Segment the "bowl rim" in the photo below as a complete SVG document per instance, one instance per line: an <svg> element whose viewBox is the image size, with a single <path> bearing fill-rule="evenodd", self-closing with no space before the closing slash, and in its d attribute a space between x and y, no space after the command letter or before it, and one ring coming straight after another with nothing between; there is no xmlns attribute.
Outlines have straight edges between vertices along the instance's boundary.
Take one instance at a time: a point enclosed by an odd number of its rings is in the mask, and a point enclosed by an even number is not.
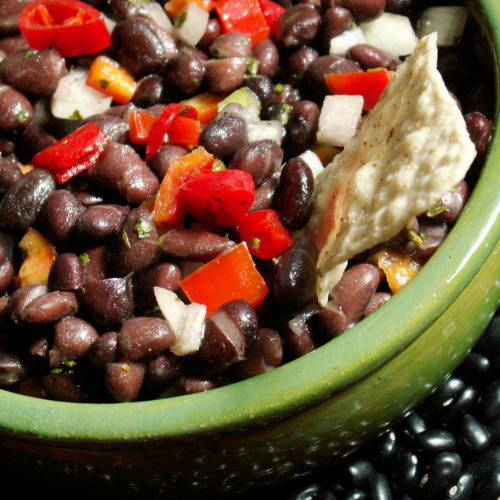
<svg viewBox="0 0 500 500"><path fill-rule="evenodd" d="M485 165L464 211L442 246L411 282L397 294L386 305L340 336L310 353L265 374L206 392L157 400L125 403L70 403L34 398L0 390L0 432L54 441L106 442L181 439L191 436L238 429L288 415L326 399L382 365L419 337L456 299L490 255L500 238L500 191L496 186L500 171L500 130L496 128ZM494 122L499 122L500 68L498 59L500 54L500 4L495 0L477 0L470 5L484 20L485 35L494 49L495 84L497 105ZM391 322L400 321L398 328L380 329L379 323Z"/></svg>

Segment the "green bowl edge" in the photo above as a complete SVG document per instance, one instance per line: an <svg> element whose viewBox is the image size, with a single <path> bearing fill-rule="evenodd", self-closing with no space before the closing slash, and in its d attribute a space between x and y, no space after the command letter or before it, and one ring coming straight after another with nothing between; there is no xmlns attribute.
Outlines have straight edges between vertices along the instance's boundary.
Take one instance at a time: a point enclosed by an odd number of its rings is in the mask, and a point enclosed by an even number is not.
<svg viewBox="0 0 500 500"><path fill-rule="evenodd" d="M227 430L260 423L268 419L285 416L325 399L376 369L418 338L456 299L488 258L500 237L500 192L497 187L500 168L500 132L496 129L490 148L487 163L463 214L443 245L412 282L381 309L341 336L309 354L261 376L208 392L153 401L109 404L66 403L27 397L0 390L0 429L5 432L52 440L119 442L171 437L177 438ZM493 0L479 0L477 7L487 15L487 33L495 49L495 71L497 100L500 93L498 55L500 51L500 4ZM380 329L379 322L390 324L401 322L400 328ZM498 105L494 122L498 124Z"/></svg>

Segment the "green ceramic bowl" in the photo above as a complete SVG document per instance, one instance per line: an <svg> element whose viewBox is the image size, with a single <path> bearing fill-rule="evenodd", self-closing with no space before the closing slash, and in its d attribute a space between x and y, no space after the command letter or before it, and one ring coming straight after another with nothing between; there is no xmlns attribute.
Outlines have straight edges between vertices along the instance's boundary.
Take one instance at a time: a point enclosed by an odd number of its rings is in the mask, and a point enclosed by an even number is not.
<svg viewBox="0 0 500 500"><path fill-rule="evenodd" d="M407 412L433 390L460 362L478 338L500 302L500 133L497 129L485 168L465 210L449 237L414 280L381 309L335 340L307 355L264 375L205 393L154 401L117 404L74 404L35 399L0 390L0 459L65 484L144 498L150 496L191 498L237 491L300 475L349 451L382 431ZM494 53L497 102L499 93L500 9L499 0L479 0L472 5Z"/></svg>

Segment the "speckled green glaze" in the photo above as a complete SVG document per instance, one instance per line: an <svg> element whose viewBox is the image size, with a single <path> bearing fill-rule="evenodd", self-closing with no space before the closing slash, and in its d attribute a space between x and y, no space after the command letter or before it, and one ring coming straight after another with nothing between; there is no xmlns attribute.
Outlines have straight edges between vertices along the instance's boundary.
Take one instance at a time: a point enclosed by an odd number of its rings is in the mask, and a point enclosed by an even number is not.
<svg viewBox="0 0 500 500"><path fill-rule="evenodd" d="M40 400L0 391L0 458L71 484L90 485L102 492L109 491L142 498L165 495L191 498L238 490L306 473L310 469L350 450L394 422L432 390L462 359L477 339L500 301L500 133L497 129L486 165L465 211L444 244L414 280L381 309L340 337L312 353L262 376L205 393L156 401L119 404L72 404ZM498 0L480 0L473 4L495 52L497 102L499 93L500 7Z"/></svg>

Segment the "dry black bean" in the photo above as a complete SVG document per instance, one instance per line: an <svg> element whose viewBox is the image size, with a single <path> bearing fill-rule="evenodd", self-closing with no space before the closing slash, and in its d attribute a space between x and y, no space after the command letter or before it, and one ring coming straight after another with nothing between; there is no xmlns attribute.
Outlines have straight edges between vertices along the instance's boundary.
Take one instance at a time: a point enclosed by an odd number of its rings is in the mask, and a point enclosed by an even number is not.
<svg viewBox="0 0 500 500"><path fill-rule="evenodd" d="M86 393L77 375L74 370L69 370L58 373L49 373L42 376L41 381L44 389L47 393L50 399L68 402L84 402L87 398Z"/></svg>
<svg viewBox="0 0 500 500"><path fill-rule="evenodd" d="M488 385L485 389L478 402L478 409L480 417L487 422L489 422L500 418L500 380L496 380Z"/></svg>
<svg viewBox="0 0 500 500"><path fill-rule="evenodd" d="M252 57L258 61L258 74L274 76L279 66L279 52L275 43L270 39L264 39L256 45Z"/></svg>
<svg viewBox="0 0 500 500"><path fill-rule="evenodd" d="M17 51L7 56L0 67L0 78L6 83L19 90L32 94L52 94L57 86L58 82L67 73L65 60L59 54L55 49L47 48L48 49L34 50L30 49Z"/></svg>
<svg viewBox="0 0 500 500"><path fill-rule="evenodd" d="M383 50L368 44L359 44L349 48L349 54L352 59L359 63L362 68L367 69L382 67L394 72L402 62L399 58Z"/></svg>
<svg viewBox="0 0 500 500"><path fill-rule="evenodd" d="M55 190L56 185L53 177L50 173L43 169L33 169L19 179L12 185L4 196L0 205L0 229L6 232L23 232L33 225L50 193Z"/></svg>
<svg viewBox="0 0 500 500"><path fill-rule="evenodd" d="M287 125L287 133L285 141L285 147L288 157L293 157L299 155L309 148L315 143L319 120L320 111L318 105L312 101L306 100L302 100L294 106L289 118Z"/></svg>
<svg viewBox="0 0 500 500"><path fill-rule="evenodd" d="M492 469L480 480L474 490L474 493L478 499L483 499L487 500L492 499L496 499L500 494L500 469Z"/></svg>
<svg viewBox="0 0 500 500"><path fill-rule="evenodd" d="M441 493L448 483L452 483L457 480L462 470L462 460L459 454L452 452L443 452L436 455L431 461L425 471L425 484L422 485L420 493L423 493L423 496L427 498L431 498L435 497Z"/></svg>
<svg viewBox="0 0 500 500"><path fill-rule="evenodd" d="M21 93L9 86L0 84L0 130L12 131L21 129L29 125L33 118L33 108L29 100Z"/></svg>
<svg viewBox="0 0 500 500"><path fill-rule="evenodd" d="M77 317L69 316L58 321L54 327L54 340L53 345L49 352L49 358L50 366L54 367L59 365L65 360L73 360L85 356L91 346L99 337L97 331L91 324L84 320Z"/></svg>
<svg viewBox="0 0 500 500"><path fill-rule="evenodd" d="M205 64L201 59L190 53L181 53L169 63L167 74L170 83L178 88L178 90L184 94L189 95L195 94L199 89L205 74Z"/></svg>
<svg viewBox="0 0 500 500"><path fill-rule="evenodd" d="M137 281L134 285L134 291L135 301L138 307L149 307L156 302L153 288L157 286L163 288L173 291L178 289L179 283L182 278L182 274L178 265L170 262L166 262L155 265L143 272L137 277Z"/></svg>
<svg viewBox="0 0 500 500"><path fill-rule="evenodd" d="M143 208L134 208L125 218L113 245L111 261L115 270L119 276L123 276L132 272L138 273L146 269L154 260L156 253L158 234L151 212Z"/></svg>
<svg viewBox="0 0 500 500"><path fill-rule="evenodd" d="M109 363L116 362L118 357L117 338L117 332L107 332L96 339L90 346L87 352L87 356L94 365L104 367Z"/></svg>
<svg viewBox="0 0 500 500"><path fill-rule="evenodd" d="M245 352L245 359L234 366L234 372L239 378L243 379L267 372L275 368L281 364L283 357L283 347L281 338L278 332L269 328L261 328L258 333L258 337L252 346Z"/></svg>
<svg viewBox="0 0 500 500"><path fill-rule="evenodd" d="M397 456L398 448L398 442L396 434L393 430L391 430L381 435L375 442L374 445L374 454L380 462L389 462Z"/></svg>
<svg viewBox="0 0 500 500"><path fill-rule="evenodd" d="M475 403L477 399L477 390L471 386L466 386L444 405L434 413L436 420L444 423L456 420L459 417L467 412Z"/></svg>
<svg viewBox="0 0 500 500"><path fill-rule="evenodd" d="M31 285L29 286L23 287L16 290L10 296L6 307L6 311L10 319L15 323L21 323L23 312L27 305L36 298L48 293L49 291L48 287L44 285Z"/></svg>
<svg viewBox="0 0 500 500"><path fill-rule="evenodd" d="M229 166L230 169L236 169L245 171L252 175L256 187L260 186L267 180L280 168L284 153L280 146L271 140L267 139L249 143L240 148L233 157Z"/></svg>
<svg viewBox="0 0 500 500"><path fill-rule="evenodd" d="M228 32L230 33L225 33L217 37L209 47L209 51L212 57L218 59L230 57L239 57L248 59L252 54L252 40L248 34L236 32Z"/></svg>
<svg viewBox="0 0 500 500"><path fill-rule="evenodd" d="M371 500L392 500L393 498L388 481L385 475L376 472L370 476L369 483L369 491Z"/></svg>
<svg viewBox="0 0 500 500"><path fill-rule="evenodd" d="M335 6L327 9L323 14L321 18L321 21L318 32L318 39L319 45L324 53L329 53L331 39L338 36L352 27L354 20L350 10L339 6Z"/></svg>
<svg viewBox="0 0 500 500"><path fill-rule="evenodd" d="M81 260L75 253L62 253L57 256L50 270L48 282L50 288L54 290L69 291L77 290L84 283L83 270L83 265Z"/></svg>
<svg viewBox="0 0 500 500"><path fill-rule="evenodd" d="M139 363L129 362L117 362L107 364L105 370L105 382L108 389L112 396L118 401L123 402L127 402L135 400L138 396L142 386L144 378L144 365Z"/></svg>
<svg viewBox="0 0 500 500"><path fill-rule="evenodd" d="M117 344L119 351L125 360L136 361L150 359L155 357L168 348L174 339L174 335L167 322L161 319L149 317L136 317L128 320L124 322L117 336Z"/></svg>
<svg viewBox="0 0 500 500"><path fill-rule="evenodd" d="M210 231L180 228L176 229L174 228L163 234L159 243L159 251L161 255L180 260L198 262L207 262L214 258L222 252L231 248L236 244L233 241Z"/></svg>
<svg viewBox="0 0 500 500"><path fill-rule="evenodd" d="M337 0L336 4L344 7L348 9L353 13L355 17L358 22L374 18L380 15L384 11L386 0Z"/></svg>
<svg viewBox="0 0 500 500"><path fill-rule="evenodd" d="M468 450L474 453L477 453L484 450L490 446L491 442L489 433L486 427L479 422L470 413L462 416L459 422L460 435L461 442L466 448Z"/></svg>
<svg viewBox="0 0 500 500"><path fill-rule="evenodd" d="M401 423L401 428L403 433L407 436L411 437L427 429L426 420L415 411L412 411Z"/></svg>
<svg viewBox="0 0 500 500"><path fill-rule="evenodd" d="M461 365L456 371L456 375L462 378L466 382L477 385L487 381L492 369L490 361L486 356L476 352L471 352L466 356Z"/></svg>
<svg viewBox="0 0 500 500"><path fill-rule="evenodd" d="M402 489L408 491L413 489L417 486L420 475L420 471L421 465L418 456L410 451L403 449L397 454L397 458L395 461L391 476L393 481Z"/></svg>
<svg viewBox="0 0 500 500"><path fill-rule="evenodd" d="M75 314L78 310L78 301L74 293L70 292L57 291L53 291L36 298L29 302L23 310L21 316L21 320L28 323L39 324L53 323L67 316Z"/></svg>
<svg viewBox="0 0 500 500"><path fill-rule="evenodd" d="M451 451L455 449L457 444L454 435L450 432L446 430L432 429L428 429L416 435L414 438L415 443L418 448L423 451L436 453L443 451Z"/></svg>
<svg viewBox="0 0 500 500"><path fill-rule="evenodd" d="M459 377L452 376L446 380L435 390L433 394L426 399L425 403L421 405L420 410L423 417L425 417L438 410L465 387L464 383Z"/></svg>
<svg viewBox="0 0 500 500"><path fill-rule="evenodd" d="M205 72L204 83L209 91L217 95L222 95L230 93L238 88L242 85L247 69L247 59L240 57L229 57L222 59L213 59L207 62L205 68Z"/></svg>
<svg viewBox="0 0 500 500"><path fill-rule="evenodd" d="M98 325L105 328L113 328L119 326L126 320L132 316L134 309L132 286L129 278L109 278L107 279L95 280L85 283L79 290L79 299L85 306L91 316Z"/></svg>
<svg viewBox="0 0 500 500"><path fill-rule="evenodd" d="M314 284L316 280L316 265L318 257L318 252L312 241L305 237L299 237L294 241L293 246L282 255L278 264L274 280L273 289L274 298L281 307L290 314L296 314L302 311L308 305L315 300L315 292Z"/></svg>
<svg viewBox="0 0 500 500"><path fill-rule="evenodd" d="M287 9L280 17L278 21L278 40L282 43L284 47L292 47L304 45L308 45L315 39L321 20L321 16L317 9L309 5L301 4Z"/></svg>
<svg viewBox="0 0 500 500"><path fill-rule="evenodd" d="M169 60L177 55L178 50L175 41L172 36L153 22L143 17L138 16L129 18L117 24L112 33L112 40L114 45L117 49L121 63L135 75L143 75L161 72L165 67Z"/></svg>
<svg viewBox="0 0 500 500"><path fill-rule="evenodd" d="M93 179L101 183L108 188L114 190L124 198L129 204L136 205L140 204L146 198L151 195L156 193L159 187L159 183L157 178L142 159L130 146L111 141L104 150L97 163L92 169L89 175Z"/></svg>
<svg viewBox="0 0 500 500"><path fill-rule="evenodd" d="M247 141L247 126L245 121L239 116L233 113L222 113L222 115L214 119L210 123L202 132L200 136L200 145L204 147L209 152L218 158L225 159L234 155Z"/></svg>
<svg viewBox="0 0 500 500"><path fill-rule="evenodd" d="M18 382L25 374L25 369L20 358L15 353L7 351L0 346L0 386L9 386Z"/></svg>
<svg viewBox="0 0 500 500"><path fill-rule="evenodd" d="M15 162L3 157L0 157L0 197L3 197L10 187L13 184L22 177L22 173Z"/></svg>
<svg viewBox="0 0 500 500"><path fill-rule="evenodd" d="M99 241L116 235L119 231L123 222L127 215L128 209L124 206L113 204L104 204L87 207L77 218L73 228L75 234L82 238L93 241Z"/></svg>
<svg viewBox="0 0 500 500"><path fill-rule="evenodd" d="M448 485L447 489L448 490L444 492L445 496L443 498L446 500L466 500L472 498L473 487L474 485L474 480L473 476L469 473L463 472L453 484Z"/></svg>

